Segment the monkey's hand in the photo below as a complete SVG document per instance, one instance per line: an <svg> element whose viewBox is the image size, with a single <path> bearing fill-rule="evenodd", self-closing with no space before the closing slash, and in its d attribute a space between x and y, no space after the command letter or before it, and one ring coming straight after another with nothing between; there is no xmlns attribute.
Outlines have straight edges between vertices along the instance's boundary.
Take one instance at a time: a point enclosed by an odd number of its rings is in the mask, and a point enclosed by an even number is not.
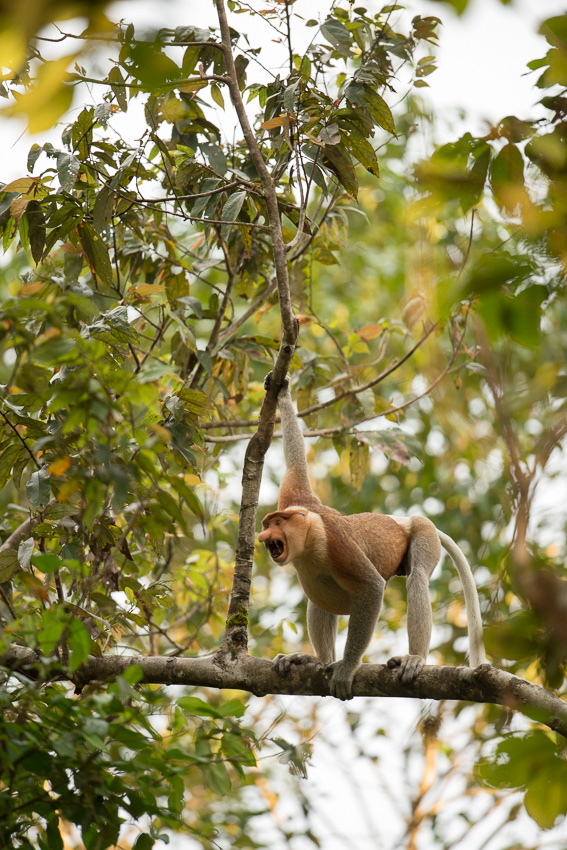
<svg viewBox="0 0 567 850"><path fill-rule="evenodd" d="M353 681L357 668L346 664L343 659L328 666L328 670L332 672L330 687L330 695L343 700L350 700L353 696Z"/></svg>
<svg viewBox="0 0 567 850"><path fill-rule="evenodd" d="M278 393L278 400L288 395L291 387L291 383L289 377L286 377ZM264 388L267 392L271 385L273 373L271 370L266 376L264 380Z"/></svg>
<svg viewBox="0 0 567 850"><path fill-rule="evenodd" d="M291 654L279 654L272 660L272 666L280 676L285 677L294 665L300 665L306 663L316 663L321 664L321 662L315 657L305 653L295 653Z"/></svg>
<svg viewBox="0 0 567 850"><path fill-rule="evenodd" d="M400 667L400 679L403 685L411 685L416 679L425 663L425 659L420 656L414 655L406 655L393 657L388 660L387 665L390 669Z"/></svg>

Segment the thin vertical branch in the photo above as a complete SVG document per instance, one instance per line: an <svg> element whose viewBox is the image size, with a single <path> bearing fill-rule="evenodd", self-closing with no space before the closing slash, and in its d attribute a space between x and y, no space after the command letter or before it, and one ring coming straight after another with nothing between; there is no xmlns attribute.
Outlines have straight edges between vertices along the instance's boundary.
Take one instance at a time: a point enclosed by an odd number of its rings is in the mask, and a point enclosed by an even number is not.
<svg viewBox="0 0 567 850"><path fill-rule="evenodd" d="M274 368L274 379L264 399L259 417L258 428L247 447L242 476L242 493L234 576L222 653L218 659L222 661L225 652L246 651L248 638L247 625L258 500L265 454L271 443L275 422L277 393L287 373L297 342L298 324L292 309L286 254L275 183L269 172L249 121L239 88L224 0L217 0L216 5L222 41L222 47L227 73L227 82L233 104L253 163L259 176L267 209L282 323L282 340Z"/></svg>

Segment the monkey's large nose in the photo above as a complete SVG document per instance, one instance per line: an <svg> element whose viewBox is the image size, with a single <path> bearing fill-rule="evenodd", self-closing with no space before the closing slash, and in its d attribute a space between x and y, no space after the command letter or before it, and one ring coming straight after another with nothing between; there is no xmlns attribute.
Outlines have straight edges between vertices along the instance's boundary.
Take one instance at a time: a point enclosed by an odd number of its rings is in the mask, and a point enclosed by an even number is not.
<svg viewBox="0 0 567 850"><path fill-rule="evenodd" d="M263 542L270 538L270 531L268 530L263 530L259 533L258 538L259 542Z"/></svg>

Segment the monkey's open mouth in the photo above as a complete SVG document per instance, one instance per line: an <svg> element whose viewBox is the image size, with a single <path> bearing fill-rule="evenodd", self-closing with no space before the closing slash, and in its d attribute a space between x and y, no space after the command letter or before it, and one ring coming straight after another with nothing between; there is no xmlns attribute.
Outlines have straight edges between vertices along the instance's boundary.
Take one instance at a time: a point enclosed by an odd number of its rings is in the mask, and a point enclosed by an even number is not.
<svg viewBox="0 0 567 850"><path fill-rule="evenodd" d="M281 557L284 553L284 543L280 540L271 540L266 542L266 547L268 550L270 555L274 561Z"/></svg>

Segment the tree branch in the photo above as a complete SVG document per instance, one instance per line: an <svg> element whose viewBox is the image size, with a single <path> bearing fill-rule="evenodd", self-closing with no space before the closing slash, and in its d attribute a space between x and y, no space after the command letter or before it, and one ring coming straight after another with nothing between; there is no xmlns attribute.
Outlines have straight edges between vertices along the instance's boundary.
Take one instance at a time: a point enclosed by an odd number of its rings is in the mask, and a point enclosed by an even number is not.
<svg viewBox="0 0 567 850"><path fill-rule="evenodd" d="M287 374L295 349L298 333L298 324L292 309L286 254L275 182L270 175L250 123L241 95L233 56L230 30L227 19L224 0L217 0L216 4L227 74L227 83L233 105L249 151L260 180L266 204L274 261L282 326L282 340L274 368L274 379L264 399L260 413L257 430L247 446L242 475L242 493L238 537L236 548L234 577L223 644L224 648L239 652L246 650L248 641L247 626L258 501L264 458L272 439L277 403L277 393Z"/></svg>
<svg viewBox="0 0 567 850"><path fill-rule="evenodd" d="M72 677L79 691L91 682L102 682L123 674L127 668L136 665L142 670L142 682L149 684L177 685L245 690L258 696L270 694L291 694L317 696L329 696L330 673L314 657L313 662L294 667L286 677L282 677L273 669L271 661L239 653L235 656L229 653L220 652L213 656L197 658L183 658L167 656L110 655L99 658L91 656ZM424 666L411 687L400 684L399 671L384 664L363 664L355 676L354 696L410 698L444 700L448 699L501 705L522 712L532 719L567 737L567 702L539 686L487 664L476 667ZM12 645L0 661L3 667L34 677L37 671L45 677L46 669L41 663L40 655L26 647ZM54 669L53 679L71 680L70 675Z"/></svg>

